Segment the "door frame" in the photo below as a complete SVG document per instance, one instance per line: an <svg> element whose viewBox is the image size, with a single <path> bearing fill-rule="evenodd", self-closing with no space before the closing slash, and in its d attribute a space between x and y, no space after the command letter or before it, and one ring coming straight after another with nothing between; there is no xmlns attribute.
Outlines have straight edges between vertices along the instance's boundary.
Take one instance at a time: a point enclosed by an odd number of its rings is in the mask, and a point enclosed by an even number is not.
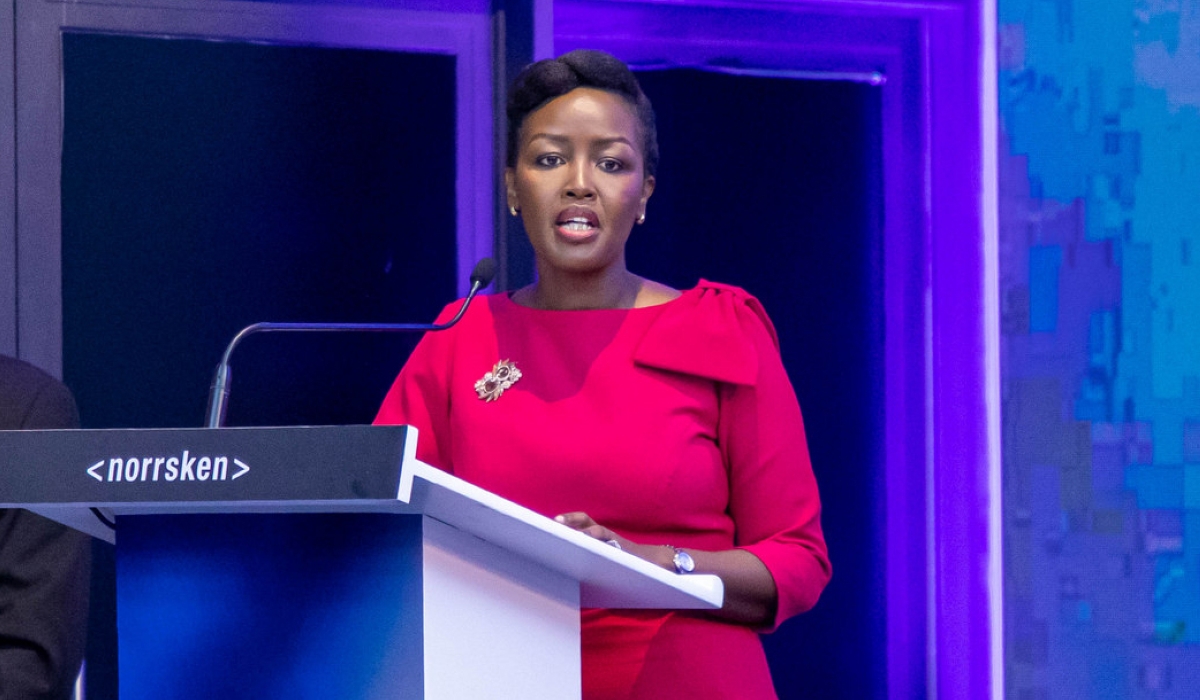
<svg viewBox="0 0 1200 700"><path fill-rule="evenodd" d="M166 4L152 0L109 0L81 3L58 0L13 0L15 27L15 66L0 65L0 73L16 82L10 99L15 106L12 123L0 122L0 133L14 134L13 203L0 203L0 222L11 213L14 223L10 229L0 223L0 264L6 270L11 258L13 273L0 280L0 351L23 358L60 377L62 372L61 191L62 132L62 34L69 32L94 32L153 37L172 37L444 54L456 57L456 144L457 288L466 293L472 268L480 258L492 255L495 181L493 125L493 20L486 2L474 9L465 1L459 11L443 11L394 8L356 4L292 4L287 2L222 0L176 0ZM0 187L6 187L9 170L0 173ZM0 83L0 97L4 97L7 83Z"/></svg>

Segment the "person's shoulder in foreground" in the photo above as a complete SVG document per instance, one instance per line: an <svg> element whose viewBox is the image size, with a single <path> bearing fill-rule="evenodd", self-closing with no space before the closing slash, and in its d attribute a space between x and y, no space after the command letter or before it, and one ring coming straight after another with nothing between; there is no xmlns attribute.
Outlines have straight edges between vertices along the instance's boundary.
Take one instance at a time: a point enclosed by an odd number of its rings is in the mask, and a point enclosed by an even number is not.
<svg viewBox="0 0 1200 700"><path fill-rule="evenodd" d="M54 377L28 363L0 354L0 429L49 429L78 427L78 417L75 403L68 389Z"/></svg>
<svg viewBox="0 0 1200 700"><path fill-rule="evenodd" d="M71 697L73 684L81 663L85 644L90 570L90 542L87 536L28 511L0 508L0 700L65 700ZM0 354L0 430L75 428L79 423L75 402L69 390L52 376L29 364Z"/></svg>

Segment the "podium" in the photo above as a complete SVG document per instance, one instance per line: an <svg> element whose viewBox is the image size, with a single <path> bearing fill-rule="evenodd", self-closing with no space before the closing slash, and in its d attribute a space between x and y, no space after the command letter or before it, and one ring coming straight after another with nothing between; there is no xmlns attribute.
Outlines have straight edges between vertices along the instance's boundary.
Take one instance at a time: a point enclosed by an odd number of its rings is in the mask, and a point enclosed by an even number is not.
<svg viewBox="0 0 1200 700"><path fill-rule="evenodd" d="M406 426L340 426L334 427L34 431L0 432L0 507L23 507L116 543L120 693L123 700L146 698L387 698L560 700L580 696L580 607L712 609L720 607L724 589L716 576L678 576L416 460L417 430Z"/></svg>

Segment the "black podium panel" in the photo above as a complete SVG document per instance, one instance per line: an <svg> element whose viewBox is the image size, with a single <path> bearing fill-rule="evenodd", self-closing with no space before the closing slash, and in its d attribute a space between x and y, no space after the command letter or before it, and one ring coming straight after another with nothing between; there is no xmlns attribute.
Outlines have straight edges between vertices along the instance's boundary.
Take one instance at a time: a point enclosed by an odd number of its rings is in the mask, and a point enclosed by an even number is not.
<svg viewBox="0 0 1200 700"><path fill-rule="evenodd" d="M0 506L35 503L46 504L84 503L101 506L143 502L198 502L395 500L398 493L406 430L403 426L338 426L330 427L128 430L0 431L0 468L5 486Z"/></svg>

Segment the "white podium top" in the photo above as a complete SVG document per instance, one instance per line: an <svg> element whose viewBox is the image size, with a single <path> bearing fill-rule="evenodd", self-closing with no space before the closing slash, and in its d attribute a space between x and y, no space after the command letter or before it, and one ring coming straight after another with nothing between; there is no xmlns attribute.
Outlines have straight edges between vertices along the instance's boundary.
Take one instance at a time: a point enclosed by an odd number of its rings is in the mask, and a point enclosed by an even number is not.
<svg viewBox="0 0 1200 700"><path fill-rule="evenodd" d="M416 511L580 581L581 605L585 607L620 608L719 609L723 601L723 583L718 576L699 574L682 575L671 572L478 487L415 458L416 438L406 441L398 500L411 506Z"/></svg>

